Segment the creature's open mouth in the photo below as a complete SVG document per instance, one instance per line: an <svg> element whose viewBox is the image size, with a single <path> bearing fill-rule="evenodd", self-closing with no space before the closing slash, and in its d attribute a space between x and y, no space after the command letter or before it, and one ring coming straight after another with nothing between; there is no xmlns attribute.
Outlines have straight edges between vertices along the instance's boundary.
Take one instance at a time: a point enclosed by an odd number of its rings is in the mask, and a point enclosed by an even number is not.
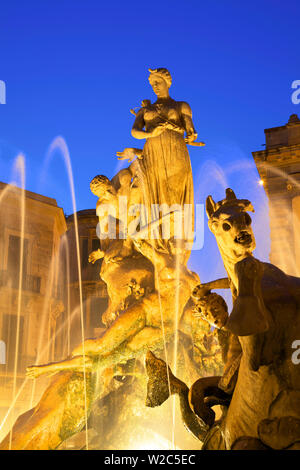
<svg viewBox="0 0 300 470"><path fill-rule="evenodd" d="M250 245L252 241L252 237L250 233L246 231L241 231L235 238L235 242L240 244L243 245Z"/></svg>

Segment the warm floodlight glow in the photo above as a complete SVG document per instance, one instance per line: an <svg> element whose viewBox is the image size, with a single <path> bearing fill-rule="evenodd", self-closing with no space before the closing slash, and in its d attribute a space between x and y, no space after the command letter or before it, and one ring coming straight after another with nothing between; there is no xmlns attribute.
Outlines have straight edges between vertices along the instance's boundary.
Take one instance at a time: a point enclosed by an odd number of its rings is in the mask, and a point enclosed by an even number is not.
<svg viewBox="0 0 300 470"><path fill-rule="evenodd" d="M141 440L136 442L135 449L133 450L180 450L180 448L176 446L173 445L172 442L165 438L153 432L151 432L149 437L146 441Z"/></svg>

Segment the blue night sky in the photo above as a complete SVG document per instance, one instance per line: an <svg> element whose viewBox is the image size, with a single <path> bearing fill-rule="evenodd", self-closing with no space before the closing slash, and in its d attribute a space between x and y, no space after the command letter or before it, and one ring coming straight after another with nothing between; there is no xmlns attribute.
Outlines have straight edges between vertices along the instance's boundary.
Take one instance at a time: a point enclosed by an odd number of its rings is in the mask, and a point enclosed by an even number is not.
<svg viewBox="0 0 300 470"><path fill-rule="evenodd" d="M0 105L0 181L9 182L13 177L13 162L19 151L26 155L26 188L55 198L68 215L73 212L67 175L62 158L56 153L46 169L45 157L51 141L59 134L64 137L70 150L78 210L95 207L96 200L89 190L89 181L98 173L112 177L120 165L114 153L128 146L138 146L142 143L132 138L130 132L134 120L128 109L139 105L143 98L155 99L148 81L148 68L166 66L174 77L170 93L174 99L188 101L192 107L194 122L200 139L206 142L206 148L190 148L194 178L196 202L202 203L210 192L217 200L223 197L225 187L231 186L239 196L251 199L258 211L254 217L260 258L268 257L267 203L263 188L258 185L258 175L250 152L263 149L264 129L285 124L292 113L300 113L300 107L291 102L291 83L300 77L300 27L300 4L298 0L222 1L183 0L121 1L70 0L12 1L1 3L0 30L1 53L0 79L5 81L7 89L7 105ZM222 271L222 265L217 263L208 275L206 266L217 249L211 235L206 230L204 249L192 255L191 264L204 279Z"/></svg>

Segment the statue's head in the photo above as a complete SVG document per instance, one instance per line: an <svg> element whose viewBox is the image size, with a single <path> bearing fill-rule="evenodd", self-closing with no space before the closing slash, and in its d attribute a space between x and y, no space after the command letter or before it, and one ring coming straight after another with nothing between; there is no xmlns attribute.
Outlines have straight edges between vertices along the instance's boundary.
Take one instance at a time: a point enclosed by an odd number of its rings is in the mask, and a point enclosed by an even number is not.
<svg viewBox="0 0 300 470"><path fill-rule="evenodd" d="M158 98L161 97L168 96L168 91L170 87L172 82L172 78L170 72L165 68L159 68L155 69L149 69L150 74L149 77L149 81L155 94L156 94Z"/></svg>
<svg viewBox="0 0 300 470"><path fill-rule="evenodd" d="M250 211L255 212L250 201L243 199L237 199L235 193L229 187L226 191L226 198L216 203L209 195L206 201L206 211L209 219L208 224L209 228L215 236L218 244L223 253L232 259L237 261L242 259L252 253L255 248L255 240L251 225L251 216L246 212Z"/></svg>
<svg viewBox="0 0 300 470"><path fill-rule="evenodd" d="M193 312L195 317L199 317L205 320L214 327L221 328L225 325L228 319L228 310L227 305L224 299L218 294L209 292L208 294L197 298L197 287L193 293L193 297L195 304Z"/></svg>
<svg viewBox="0 0 300 470"><path fill-rule="evenodd" d="M111 182L106 176L102 175L98 175L94 177L90 183L90 186L91 192L99 198L104 196L104 195L108 193L111 194L115 194L115 190Z"/></svg>

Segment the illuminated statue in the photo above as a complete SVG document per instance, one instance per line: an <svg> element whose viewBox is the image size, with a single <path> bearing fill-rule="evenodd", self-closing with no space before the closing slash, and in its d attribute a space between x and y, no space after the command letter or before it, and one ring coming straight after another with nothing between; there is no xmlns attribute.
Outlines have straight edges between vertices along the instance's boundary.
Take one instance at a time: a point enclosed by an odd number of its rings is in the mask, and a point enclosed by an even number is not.
<svg viewBox="0 0 300 470"><path fill-rule="evenodd" d="M185 319L190 319L184 310L193 290L199 282L198 276L190 271L184 266L180 268L180 273L176 268L176 262L173 257L153 250L152 246L145 241L135 241L136 247L155 264L156 274L156 284L153 292L147 293L125 310L111 325L101 337L84 341L84 355L82 344L74 350L71 357L63 361L42 366L34 366L27 369L27 376L34 378L44 374L55 374L49 386L36 407L18 418L13 430L12 449L49 449L58 447L63 440L83 428L85 421L85 407L88 406L88 415L92 405L99 395L96 376L104 377L110 369L109 376L120 375L118 367L115 371L111 367L120 363L125 363L130 359L138 356L150 349L155 350L163 348L164 343L174 335L176 326L176 307L179 313L177 328L189 333L190 325L185 325ZM9 436L0 445L1 450L9 447ZM84 373L86 378L86 402L84 398ZM33 435L38 437L33 439Z"/></svg>
<svg viewBox="0 0 300 470"><path fill-rule="evenodd" d="M227 287L231 287L233 298L233 308L229 317L225 302L219 295L210 292L211 288L225 287L225 280L200 286L194 291L194 298L198 298L195 314L202 316L215 327L219 328L224 355L225 365L223 376L201 378L189 388L169 372L170 387L166 376L166 364L152 354L147 354L147 369L149 376L147 405L152 407L162 404L169 396L168 389L180 396L183 420L194 435L204 443L203 448L209 450L239 449L258 450L300 449L300 367L292 358L295 341L300 337L300 279L287 275L272 264L261 262L251 255L256 245L251 226L251 218L246 212L253 209L250 201L237 199L232 190L228 189L224 200L215 203L210 196L207 200L207 211L210 229L215 235L228 276ZM224 406L221 420L215 422L215 414L211 407L217 404Z"/></svg>
<svg viewBox="0 0 300 470"><path fill-rule="evenodd" d="M184 308L193 291L200 281L198 275L181 266L178 273L176 262L171 255L166 255L154 250L152 246L146 241L134 241L140 252L150 259L155 267L156 275L155 290L142 298L131 306L120 316L116 320L101 337L87 340L81 345L73 350L71 358L61 362L29 367L27 374L31 378L68 369L81 370L85 367L89 370L105 368L117 363L126 361L152 348L162 347L164 338L174 334L175 328L175 308L179 310L179 321L183 314ZM161 312L163 316L163 332Z"/></svg>
<svg viewBox="0 0 300 470"><path fill-rule="evenodd" d="M193 143L197 136L192 121L191 109L187 103L173 101L168 92L172 78L166 69L152 70L149 79L158 100L152 105L149 100L144 100L141 109L137 112L132 134L139 139L147 138L143 149L127 148L117 154L120 159L130 161L130 167L120 170L111 180L100 174L91 181L91 190L98 198L97 207L100 229L100 249L90 253L89 261L93 263L98 259L103 259L100 276L106 282L109 299L109 305L102 319L108 328L100 337L86 340L74 350L67 359L54 363L27 367L27 377L36 378L44 374L55 375L39 403L33 410L18 418L12 432L12 448L37 448L41 449L56 448L62 441L82 428L93 404L105 387L110 390L113 375L126 374L126 367L130 360L139 356L149 350L163 350L178 330L191 335L192 292L200 282L200 278L186 267L191 247L184 244L192 241L193 187L191 167L186 144ZM188 229L181 237L177 237L175 220L178 213L184 214L184 204L189 206L189 218ZM165 222L170 223L170 233L166 238L162 226ZM5 449L10 441L7 437L0 446ZM146 214L144 220L141 214L145 208ZM141 208L137 219L136 208ZM166 212L158 212L166 207ZM151 237L156 230L156 237Z"/></svg>
<svg viewBox="0 0 300 470"><path fill-rule="evenodd" d="M152 263L139 252L135 248L133 241L128 235L125 225L126 221L131 222L128 213L128 209L131 205L140 203L140 191L134 182L135 174L135 162L132 162L129 168L121 170L111 181L103 175L96 176L90 183L91 191L98 197L96 212L99 218L100 233L105 233L106 237L100 237L101 248L91 253L88 260L93 263L98 259L103 258L100 272L100 276L106 284L109 298L109 306L102 316L102 322L108 326L134 301L140 298L143 293L152 291L154 287L154 271ZM124 153L128 156L128 150L134 149L125 149ZM120 202L121 198L125 201L125 205Z"/></svg>
<svg viewBox="0 0 300 470"><path fill-rule="evenodd" d="M169 71L163 67L150 71L149 81L157 98L156 102L152 103L148 100L144 100L143 105L136 115L132 130L132 136L137 139L147 139L143 149L143 158L138 163L138 176L142 191L143 203L146 207L149 215L156 219L158 218L158 206L165 204L170 208L175 205L183 207L186 203L193 209L194 204L193 195L193 181L190 160L186 144L194 142L197 137L192 120L192 112L190 106L185 102L177 102L169 96L169 91L172 81ZM176 246L168 240L164 240L161 236L151 240L151 244L159 251L172 254L176 253ZM186 264L190 252L182 245L181 250L181 262ZM191 217L187 239L191 236L193 225L191 212Z"/></svg>

